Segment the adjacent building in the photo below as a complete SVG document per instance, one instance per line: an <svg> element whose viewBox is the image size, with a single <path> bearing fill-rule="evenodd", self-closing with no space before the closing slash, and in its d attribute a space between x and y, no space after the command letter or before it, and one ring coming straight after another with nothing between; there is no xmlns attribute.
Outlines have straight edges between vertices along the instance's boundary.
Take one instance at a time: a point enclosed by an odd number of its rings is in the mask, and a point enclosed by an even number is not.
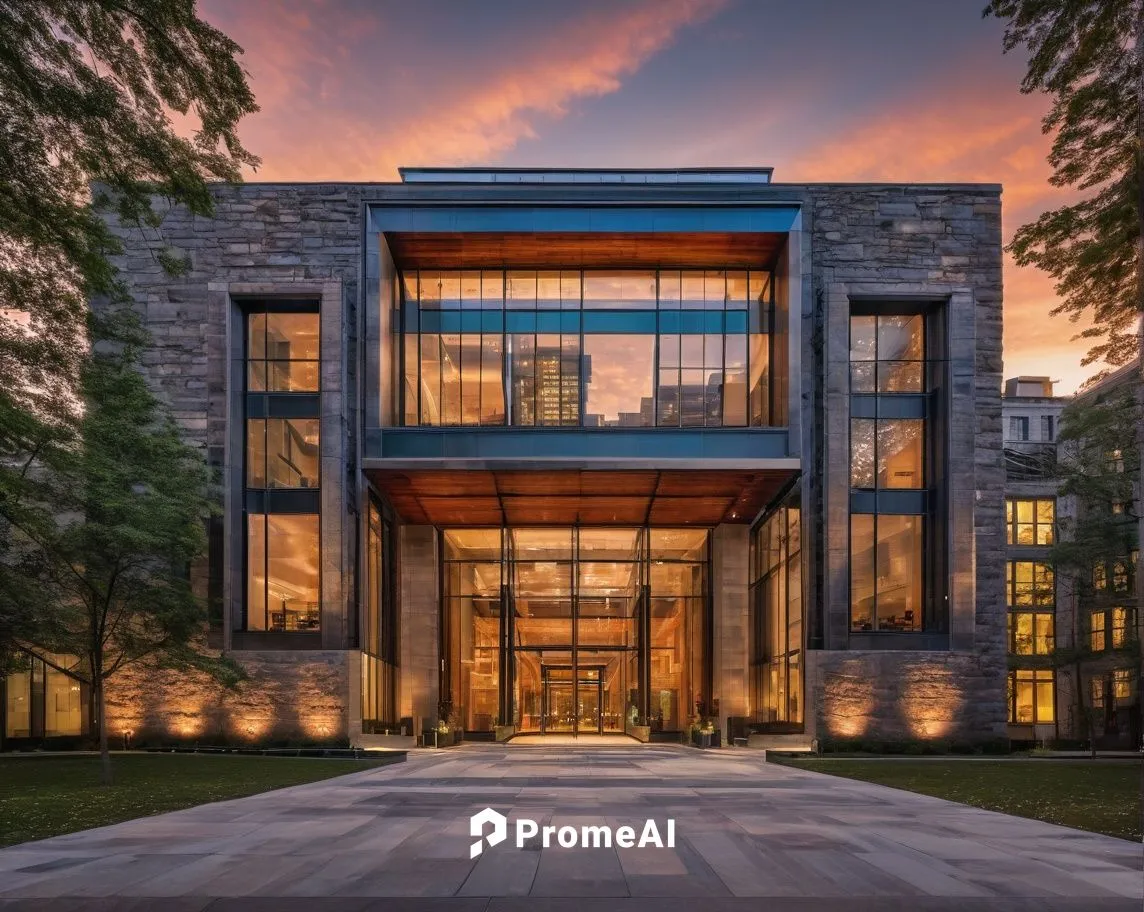
<svg viewBox="0 0 1144 912"><path fill-rule="evenodd" d="M157 232L113 224L128 251L117 261L155 340L144 368L186 432L220 474L224 493L208 556L192 572L211 608L209 643L246 665L251 679L233 694L200 680L141 670L123 675L110 696L111 728L130 740L374 740L448 726L479 740L552 733L633 735L641 740L677 740L702 719L728 737L789 735L803 740L993 742L1007 737L1005 462L1002 437L1000 188L992 185L777 184L768 168L613 171L405 168L398 183L218 185L213 219L168 210ZM186 275L164 275L152 253L165 245L190 258Z"/></svg>
<svg viewBox="0 0 1144 912"><path fill-rule="evenodd" d="M1009 663L1009 735L1015 743L1051 742L1137 750L1143 734L1139 691L1141 634L1137 582L1138 549L1097 562L1081 571L1053 560L1052 547L1069 536L1087 511L1109 512L1114 523L1122 516L1132 539L1140 502L1138 479L1128 487L1126 502L1098 503L1064 490L1062 460L1067 463L1078 444L1057 440L1061 414L1066 404L1083 409L1124 391L1139 396L1140 368L1138 361L1114 372L1071 398L1055 397L1048 377L1019 377L1006 381L1003 416L1006 475L1006 587ZM1105 453L1110 469L1139 477L1138 464L1130 451Z"/></svg>

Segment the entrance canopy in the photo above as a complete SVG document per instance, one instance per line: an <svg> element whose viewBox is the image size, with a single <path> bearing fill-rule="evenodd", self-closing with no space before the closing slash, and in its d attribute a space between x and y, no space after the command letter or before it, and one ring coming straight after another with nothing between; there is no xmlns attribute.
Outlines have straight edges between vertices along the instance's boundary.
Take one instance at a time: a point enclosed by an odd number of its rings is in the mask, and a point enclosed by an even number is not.
<svg viewBox="0 0 1144 912"><path fill-rule="evenodd" d="M661 525L666 526L750 523L797 472L794 468L747 471L718 470L600 471L567 469L553 470L399 470L369 469L370 481L387 495L395 510L409 523L443 526L497 526L597 524Z"/></svg>

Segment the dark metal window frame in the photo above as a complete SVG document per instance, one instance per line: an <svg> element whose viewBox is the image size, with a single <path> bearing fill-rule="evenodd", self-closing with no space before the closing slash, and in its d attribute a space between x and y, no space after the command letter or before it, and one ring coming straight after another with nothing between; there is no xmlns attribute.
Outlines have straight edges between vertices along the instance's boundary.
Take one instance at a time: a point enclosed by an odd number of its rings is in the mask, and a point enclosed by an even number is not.
<svg viewBox="0 0 1144 912"><path fill-rule="evenodd" d="M321 418L322 371L320 356L318 363L318 389L305 391L259 391L249 389L249 364L254 360L250 358L250 317L255 314L278 313L299 313L316 314L319 318L319 355L322 337L319 298L271 298L239 297L234 299L240 313L243 327L242 357L243 371L242 451L242 568L241 631L263 635L302 637L312 636L321 631L322 583L321 559L318 563L319 627L316 631L280 631L250 628L250 516L279 514L316 515L318 520L318 546L321 550L322 531L320 471L318 486L304 489L268 489L247 487L248 469L248 419L286 418ZM269 582L269 530L268 521L264 528L264 588ZM266 611L269 616L269 600L267 594ZM322 431L319 427L319 448ZM306 363L311 359L297 359Z"/></svg>
<svg viewBox="0 0 1144 912"><path fill-rule="evenodd" d="M756 315L749 300L743 309L699 310L661 307L661 273L681 271L656 269L656 299L654 309L584 309L583 282L584 268L552 265L536 271L553 272L574 271L580 274L580 300L577 309L510 309L502 302L501 309L422 309L407 302L404 274L421 270L398 271L399 301L394 345L399 351L401 383L396 384L395 414L403 426L443 428L508 427L595 427L584 424L586 402L584 336L624 334L653 336L654 341L651 400L652 427L702 427L713 430L771 427L769 420L775 412L775 384L768 378L764 424L751 424L750 375L751 337L758 334L767 336L767 369L774 370L775 269L749 270L713 265L696 271L744 272L750 289L750 272L766 273L768 300ZM411 336L417 338L417 390L421 385L421 337L423 333L501 335L501 384L505 397L505 423L500 425L466 424L422 424L420 394L415 409L417 424L408 425L406 379L411 376L406 340ZM741 334L747 341L744 368L746 379L746 422L742 425L708 425L704 425L659 424L660 337L664 335L717 335L724 336L721 394L726 384L726 337ZM524 334L579 335L579 410L576 424L546 425L513 424L512 407L510 336ZM461 271L458 267L440 266L426 272ZM611 269L607 272L649 272L635 269ZM501 269L503 288L508 273L516 270ZM432 325L425 327L426 313Z"/></svg>

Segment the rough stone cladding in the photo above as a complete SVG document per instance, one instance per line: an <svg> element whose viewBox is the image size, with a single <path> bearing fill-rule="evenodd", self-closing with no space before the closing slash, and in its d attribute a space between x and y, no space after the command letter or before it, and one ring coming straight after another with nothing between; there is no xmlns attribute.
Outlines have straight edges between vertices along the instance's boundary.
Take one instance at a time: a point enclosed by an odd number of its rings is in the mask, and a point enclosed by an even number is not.
<svg viewBox="0 0 1144 912"><path fill-rule="evenodd" d="M129 731L132 743L194 741L213 741L229 743L307 740L325 742L348 737L351 656L350 651L266 652L236 652L250 678L230 690L201 673L163 670L144 665L128 667L108 681L107 698L109 730L114 740Z"/></svg>
<svg viewBox="0 0 1144 912"><path fill-rule="evenodd" d="M1001 202L999 187L950 186L817 185L809 188L809 218L815 297L819 304L817 333L827 353L816 379L825 403L815 442L817 459L826 472L827 504L812 504L823 518L825 543L816 569L825 604L825 649L808 653L808 706L819 738L992 740L1006 737L1004 473L1001 418L1002 348ZM825 438L846 439L848 415L846 322L850 296L901 296L949 294L952 408L950 420L951 558L950 651L878 651L849 649L846 618L847 512L847 448Z"/></svg>
<svg viewBox="0 0 1144 912"><path fill-rule="evenodd" d="M210 299L209 283L272 283L342 281L345 305L350 315L357 300L361 249L361 187L353 185L246 184L216 186L213 191L216 208L213 218L196 217L183 208L161 209L164 219L157 231L110 223L123 240L127 254L114 260L143 314L155 344L143 357L147 373L172 408L189 441L203 447L224 445L226 413L226 314L223 306ZM174 279L164 273L154 253L166 246L190 259L187 274Z"/></svg>
<svg viewBox="0 0 1144 912"><path fill-rule="evenodd" d="M164 220L157 230L110 222L123 241L126 253L115 260L155 342L143 357L143 367L156 392L169 404L188 441L217 463L222 460L227 432L228 285L288 287L299 282L312 289L335 280L341 284L344 327L352 347L361 258L362 186L341 184L245 184L214 187L215 212L212 218L197 217L182 208L165 208L156 201ZM322 739L345 736L350 688L348 677L349 652L313 651L254 652L242 650L231 653L252 678L233 693L222 693L215 685L177 675L126 676L113 684L110 709L113 731L131 727L139 736L189 737L226 735L232 739ZM175 279L164 273L154 253L166 246L189 259L189 271ZM354 402L355 359L345 358L347 399ZM206 561L200 561L196 572L206 574ZM352 440L341 445L353 454Z"/></svg>

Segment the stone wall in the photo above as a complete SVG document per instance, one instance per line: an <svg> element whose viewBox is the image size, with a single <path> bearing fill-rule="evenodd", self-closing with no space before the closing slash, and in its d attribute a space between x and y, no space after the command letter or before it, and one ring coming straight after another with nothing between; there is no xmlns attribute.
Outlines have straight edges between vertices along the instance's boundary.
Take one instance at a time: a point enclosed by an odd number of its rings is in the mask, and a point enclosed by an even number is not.
<svg viewBox="0 0 1144 912"><path fill-rule="evenodd" d="M822 651L808 653L808 719L819 738L852 737L893 740L927 738L985 741L1005 736L1004 475L1001 424L1001 208L999 187L975 186L817 185L810 187L805 234L809 234L818 323L806 328L808 356L814 359L822 412L815 437L815 463L822 466L821 486L811 486L810 514L822 516L809 591L818 596L811 630L821 630ZM853 300L936 300L949 316L947 432L949 556L947 630L908 644L886 642L887 652L859 648L849 632L849 314Z"/></svg>
<svg viewBox="0 0 1144 912"><path fill-rule="evenodd" d="M129 730L132 743L186 741L257 743L291 740L327 741L349 737L348 722L350 716L351 672L356 654L350 651L244 651L231 654L244 668L249 678L229 690L204 674L156 669L147 665L129 666L110 680L107 691L108 722L113 744Z"/></svg>

